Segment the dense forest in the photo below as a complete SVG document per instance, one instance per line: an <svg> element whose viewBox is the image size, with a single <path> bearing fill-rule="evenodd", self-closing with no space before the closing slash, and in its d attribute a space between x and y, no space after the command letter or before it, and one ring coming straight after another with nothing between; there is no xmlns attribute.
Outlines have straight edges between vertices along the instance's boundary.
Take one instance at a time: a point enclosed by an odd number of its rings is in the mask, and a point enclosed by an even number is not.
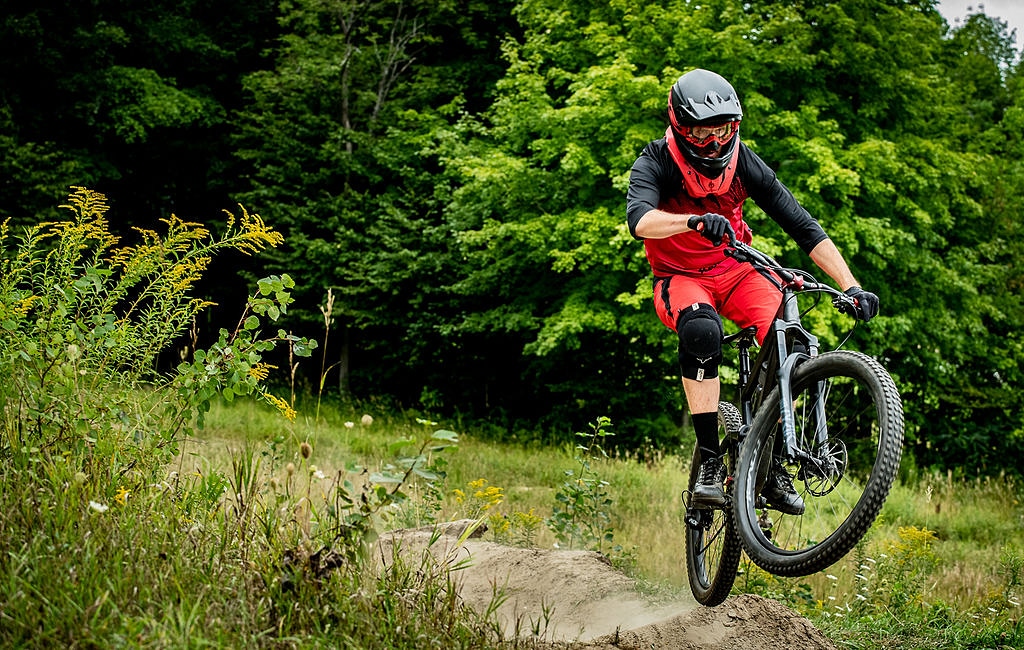
<svg viewBox="0 0 1024 650"><path fill-rule="evenodd" d="M851 345L884 360L904 395L910 454L916 464L980 475L1014 471L1024 445L1020 404L1024 269L1018 210L1024 205L1024 72L1006 23L978 12L954 29L937 13L934 0L659 0L642 4L612 0L176 0L71 2L9 3L0 23L0 217L16 227L53 219L72 185L107 194L114 227L125 239L171 214L215 227L222 211L245 206L286 235L286 245L263 257L220 259L203 293L219 304L196 325L202 338L229 322L257 277L286 271L299 283L287 327L320 339L324 359L299 364L300 382L315 391L324 368L326 394L371 400L490 424L507 435L563 437L599 416L611 417L622 445L671 445L679 439L684 410L675 361L675 341L652 312L649 266L625 226L625 187L630 166L645 143L665 133L667 89L682 72L701 66L729 78L744 102L743 136L836 240L863 285L881 297L881 316L855 331ZM797 267L812 263L752 204L747 211L758 245ZM838 341L852 325L848 318L823 310L814 327L826 343Z"/></svg>

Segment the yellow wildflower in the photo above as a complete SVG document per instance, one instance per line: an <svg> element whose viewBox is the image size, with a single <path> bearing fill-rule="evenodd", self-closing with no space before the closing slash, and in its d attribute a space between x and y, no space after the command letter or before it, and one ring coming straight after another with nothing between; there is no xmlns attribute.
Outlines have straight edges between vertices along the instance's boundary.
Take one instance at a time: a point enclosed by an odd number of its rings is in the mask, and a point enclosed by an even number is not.
<svg viewBox="0 0 1024 650"><path fill-rule="evenodd" d="M30 310L34 302L38 301L40 298L37 296L31 295L15 302L15 305L13 311L13 315L21 317L25 316Z"/></svg>
<svg viewBox="0 0 1024 650"><path fill-rule="evenodd" d="M475 498L483 501L481 508L486 511L490 508L501 504L503 500L502 488L494 486L490 486L483 490L478 490L474 495Z"/></svg>
<svg viewBox="0 0 1024 650"><path fill-rule="evenodd" d="M289 421L294 421L297 414L286 401L276 396L269 393L263 393L263 398L278 409Z"/></svg>
<svg viewBox="0 0 1024 650"><path fill-rule="evenodd" d="M257 253L266 248L278 246L284 239L282 235L266 225L262 218L256 213L251 214L239 203L242 214L241 219L237 221L238 229L236 248L247 255ZM228 230L237 224L235 217L231 212L224 210L228 217Z"/></svg>
<svg viewBox="0 0 1024 650"><path fill-rule="evenodd" d="M270 370L275 369L276 366L266 363L260 362L249 368L248 374L259 381L265 381L269 375Z"/></svg>
<svg viewBox="0 0 1024 650"><path fill-rule="evenodd" d="M511 528L511 523L507 517L499 513L494 513L488 517L488 527L495 536L500 537L508 534Z"/></svg>

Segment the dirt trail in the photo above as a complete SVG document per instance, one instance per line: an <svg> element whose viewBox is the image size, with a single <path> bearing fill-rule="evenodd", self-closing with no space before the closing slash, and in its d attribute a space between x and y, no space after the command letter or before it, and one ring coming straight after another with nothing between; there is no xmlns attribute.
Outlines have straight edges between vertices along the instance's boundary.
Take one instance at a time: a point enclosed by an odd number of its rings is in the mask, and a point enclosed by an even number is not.
<svg viewBox="0 0 1024 650"><path fill-rule="evenodd" d="M651 601L638 592L635 582L611 566L600 554L586 551L565 551L515 548L473 538L458 542L466 522L455 522L432 545L430 530L402 531L381 541L386 546L399 542L404 556L427 549L438 562L458 569L453 574L464 602L482 612L492 605L496 591L508 597L494 611L507 636L534 636L553 648L571 648L575 650L760 650L767 648L814 650L837 650L833 644L805 618L777 602L750 594L731 597L715 608L702 607L690 599L670 603ZM385 547L381 557L392 557Z"/></svg>

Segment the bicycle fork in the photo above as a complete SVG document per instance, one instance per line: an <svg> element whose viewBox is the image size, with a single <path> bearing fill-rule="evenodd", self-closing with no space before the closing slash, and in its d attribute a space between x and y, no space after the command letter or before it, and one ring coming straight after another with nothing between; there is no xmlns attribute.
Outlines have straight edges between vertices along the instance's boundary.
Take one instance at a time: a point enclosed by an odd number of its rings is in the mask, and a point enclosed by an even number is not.
<svg viewBox="0 0 1024 650"><path fill-rule="evenodd" d="M783 454L786 459L797 461L800 466L798 477L806 482L810 478L823 480L832 487L824 490L830 492L845 469L845 463L841 461L846 451L842 449L836 450L830 440L826 412L826 403L829 391L827 381L818 381L806 390L807 402L801 406L805 416L803 421L806 426L809 420L813 427L813 432L805 429L802 433L802 440L798 440L796 428L796 409L791 383L792 371L800 360L810 358L801 353L794 353L787 357L780 372L780 420L784 444ZM817 491L807 487L810 492L819 495Z"/></svg>

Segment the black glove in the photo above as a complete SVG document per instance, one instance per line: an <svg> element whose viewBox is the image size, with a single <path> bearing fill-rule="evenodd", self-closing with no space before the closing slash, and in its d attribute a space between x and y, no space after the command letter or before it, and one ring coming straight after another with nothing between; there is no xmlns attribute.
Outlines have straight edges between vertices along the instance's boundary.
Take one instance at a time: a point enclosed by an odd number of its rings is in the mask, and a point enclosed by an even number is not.
<svg viewBox="0 0 1024 650"><path fill-rule="evenodd" d="M727 234L727 241L730 242L735 238L734 232L727 218L721 215L713 213L707 213L703 215L694 215L688 220L687 225L690 229L698 231L702 236L710 241L716 246L720 245ZM698 228L699 224L703 224L703 228Z"/></svg>
<svg viewBox="0 0 1024 650"><path fill-rule="evenodd" d="M870 321L878 313L879 307L879 300L876 294L863 290L860 286L854 286L844 291L845 295L853 299L854 305L852 308L847 302L838 302L837 306L842 313L847 313L855 316L866 322Z"/></svg>

